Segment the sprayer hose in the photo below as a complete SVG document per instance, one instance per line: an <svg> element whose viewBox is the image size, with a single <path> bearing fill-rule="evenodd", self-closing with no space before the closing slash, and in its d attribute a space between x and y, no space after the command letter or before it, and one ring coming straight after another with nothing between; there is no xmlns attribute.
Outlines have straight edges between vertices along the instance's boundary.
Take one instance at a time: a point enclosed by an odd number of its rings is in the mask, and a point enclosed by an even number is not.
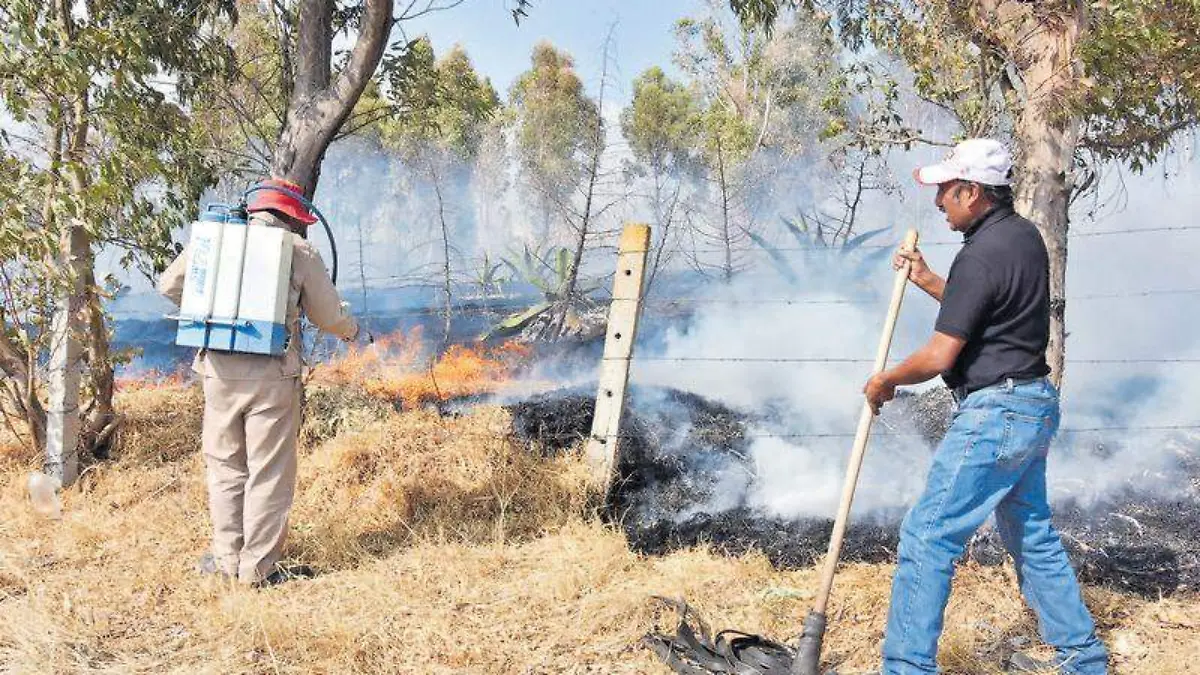
<svg viewBox="0 0 1200 675"><path fill-rule="evenodd" d="M297 200L318 218L326 232L331 252L332 262L331 280L336 286L338 274L338 254L336 246L336 242L329 224L322 214L308 198L297 192L280 186L268 185L261 185L250 188L243 195L243 203L248 202L248 197L255 192L265 190L274 191L291 197Z"/></svg>

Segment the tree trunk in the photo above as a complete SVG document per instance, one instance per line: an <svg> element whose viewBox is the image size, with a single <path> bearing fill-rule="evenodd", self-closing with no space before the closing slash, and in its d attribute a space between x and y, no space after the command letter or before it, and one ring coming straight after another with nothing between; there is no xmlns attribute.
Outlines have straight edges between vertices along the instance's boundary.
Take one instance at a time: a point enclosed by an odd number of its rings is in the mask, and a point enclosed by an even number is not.
<svg viewBox="0 0 1200 675"><path fill-rule="evenodd" d="M359 267L360 294L362 305L362 313L369 316L369 307L365 271L365 262L364 239L361 215L356 215L355 220L357 250Z"/></svg>
<svg viewBox="0 0 1200 675"><path fill-rule="evenodd" d="M607 73L611 35L611 31L603 53L603 64L596 108L597 112L591 147L592 152L589 160L584 205L580 227L566 285L565 299L567 304L564 308L564 314L573 302L577 287L582 260L590 230L595 190L598 182L600 161L606 148L603 121L603 113L607 83Z"/></svg>
<svg viewBox="0 0 1200 675"><path fill-rule="evenodd" d="M573 253L563 296L566 303L564 310L572 303L577 289L579 273L588 238L590 233L591 220L595 189L597 184L599 163L604 146L601 136L602 132L598 130L588 169L588 181L585 191L585 198L580 227L577 234ZM599 101L603 104L603 85ZM601 127L601 122L597 120L597 127Z"/></svg>
<svg viewBox="0 0 1200 675"><path fill-rule="evenodd" d="M1014 126L1021 170L1016 185L1016 209L1038 226L1050 257L1050 344L1046 351L1052 382L1061 387L1067 351L1067 234L1070 226L1069 213L1070 196L1075 186L1075 146L1079 141L1080 120L1078 115L1068 114L1069 100L1082 77L1082 65L1075 52L1086 25L1086 2L1077 1L1054 22L1047 19L1040 20L1038 28L1020 42L1019 62L1026 90L1031 93Z"/></svg>
<svg viewBox="0 0 1200 675"><path fill-rule="evenodd" d="M306 195L310 197L315 193L322 161L328 147L361 95L381 60L392 24L393 0L364 0L365 8L358 36L345 67L334 81L331 76L333 31L332 18L335 3L331 0L302 0L299 8L295 83L285 122L272 158L272 174L302 185Z"/></svg>
<svg viewBox="0 0 1200 675"><path fill-rule="evenodd" d="M115 371L111 356L109 328L105 318L102 302L94 276L94 260L89 247L83 287L84 294L83 321L86 327L85 351L88 370L88 384L91 391L91 399L86 417L82 422L81 437L81 448L97 458L107 457L111 439L121 418L114 411Z"/></svg>
<svg viewBox="0 0 1200 675"><path fill-rule="evenodd" d="M35 374L36 361L29 349L13 343L4 332L0 330L0 371L6 376L0 383L0 415L5 416L5 426L12 426L7 413L14 413L25 426L33 450L38 451L45 447L48 420L46 411L37 395ZM0 308L0 326L6 319L4 310ZM13 317L14 326L20 320ZM20 431L12 429L19 437Z"/></svg>
<svg viewBox="0 0 1200 675"><path fill-rule="evenodd" d="M1050 288L1050 336L1047 352L1053 382L1060 387L1065 370L1065 356L1066 276L1069 226L1068 205L1073 186L1069 168L1073 160L1077 125L1039 127L1035 123L1028 126L1024 120L1017 123L1018 142L1026 152L1023 168L1017 190L1016 209L1036 224L1044 239L1049 256Z"/></svg>
<svg viewBox="0 0 1200 675"><path fill-rule="evenodd" d="M83 348L80 338L86 334L87 326L84 315L86 300L85 288L86 272L85 265L91 261L90 239L81 224L72 222L62 234L59 262L68 278L65 287L59 291L52 325L49 364L46 445L43 471L60 480L62 485L70 485L78 476L80 415L80 392Z"/></svg>
<svg viewBox="0 0 1200 675"><path fill-rule="evenodd" d="M1017 65L1027 96L1017 112L1014 127L1017 151L1016 209L1039 227L1049 253L1051 318L1050 337L1047 355L1054 384L1061 385L1065 367L1066 268L1067 264L1070 197L1075 186L1074 157L1080 130L1080 118L1067 112L1084 74L1076 50L1086 26L1087 3L1073 0L1061 14L1050 16L1036 14L1028 2L983 2L994 14L984 19L1004 32L995 33L1011 61Z"/></svg>
<svg viewBox="0 0 1200 675"><path fill-rule="evenodd" d="M653 201L652 208L654 216L654 233L658 242L646 276L643 292L643 297L649 297L661 265L663 253L666 248L670 225L669 221L664 223L664 210L662 202L663 172L661 163L656 161L652 163L653 187Z"/></svg>
<svg viewBox="0 0 1200 675"><path fill-rule="evenodd" d="M78 214L74 214L62 229L57 264L65 276L65 284L59 289L51 330L48 370L48 394L44 467L46 473L59 479L64 486L72 484L79 474L80 389L84 346L80 339L86 337L89 343L101 341L107 351L107 332L102 330L99 335L91 335L87 314L88 284L93 277L92 240ZM84 88L69 107L62 105L62 112L67 113L65 161L69 188L74 195L83 195L87 181L83 166L89 134L88 90ZM68 2L59 0L53 12L61 48L67 49L74 39L74 27ZM106 406L111 411L111 388ZM60 137L57 128L53 135Z"/></svg>
<svg viewBox="0 0 1200 675"><path fill-rule="evenodd" d="M436 170L434 157L428 157L428 168L432 186L435 192L443 251L443 293L444 297L443 326L444 331L441 346L442 351L447 349L451 340L452 317L452 288L451 265L451 248L449 227L446 217L445 202L439 175Z"/></svg>
<svg viewBox="0 0 1200 675"><path fill-rule="evenodd" d="M720 137L717 141L717 152L719 175L719 184L721 196L722 224L722 240L724 251L723 276L726 284L731 283L733 274L732 243L730 224L730 202L728 185L725 167L723 148Z"/></svg>

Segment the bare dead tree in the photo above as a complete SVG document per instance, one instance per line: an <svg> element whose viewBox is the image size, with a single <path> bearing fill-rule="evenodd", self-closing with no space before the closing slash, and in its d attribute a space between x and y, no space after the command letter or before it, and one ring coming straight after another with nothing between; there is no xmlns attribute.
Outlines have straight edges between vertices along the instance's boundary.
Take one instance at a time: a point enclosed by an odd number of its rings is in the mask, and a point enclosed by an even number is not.
<svg viewBox="0 0 1200 675"><path fill-rule="evenodd" d="M453 293L451 265L452 248L450 231L447 219L447 207L442 187L441 177L437 170L435 156L437 150L430 148L426 153L427 168L432 186L435 194L441 239L442 264L443 322L443 335L441 347L442 352L448 347L451 335L453 304Z"/></svg>
<svg viewBox="0 0 1200 675"><path fill-rule="evenodd" d="M834 192L832 197L837 206L832 210L824 210L818 206L798 214L801 221L814 230L813 235L821 245L837 246L839 241L844 244L855 236L861 206L868 193L875 191L891 192L897 187L889 180L882 158L871 151L860 147L845 146L837 149L828 158L834 172ZM829 239L824 238L829 232Z"/></svg>
<svg viewBox="0 0 1200 675"><path fill-rule="evenodd" d="M656 243L647 272L644 295L649 296L660 271L670 264L675 252L674 242L676 231L677 212L682 196L683 182L677 179L669 191L669 196L665 196L668 191L664 173L656 166L653 170L653 193L655 225L654 239Z"/></svg>
<svg viewBox="0 0 1200 675"><path fill-rule="evenodd" d="M568 300L574 297L578 284L578 280L584 252L589 237L593 216L593 205L600 176L600 163L607 146L605 139L605 128L603 122L603 109L608 79L609 65L614 31L610 27L603 46L602 68L597 101L597 111L592 132L590 147L591 153L587 164L583 206L576 234L575 246L564 294Z"/></svg>

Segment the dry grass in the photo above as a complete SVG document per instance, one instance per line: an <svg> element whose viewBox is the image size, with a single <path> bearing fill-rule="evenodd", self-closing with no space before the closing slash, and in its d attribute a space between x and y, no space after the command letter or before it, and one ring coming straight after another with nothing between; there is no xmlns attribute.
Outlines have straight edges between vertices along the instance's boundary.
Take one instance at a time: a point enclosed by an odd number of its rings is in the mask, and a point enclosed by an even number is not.
<svg viewBox="0 0 1200 675"><path fill-rule="evenodd" d="M94 467L65 497L65 518L56 522L42 520L28 505L23 483L31 457L0 453L0 668L21 673L341 673L665 673L636 640L657 622L670 623L650 596L687 597L717 627L732 626L781 638L793 636L816 587L814 571L777 572L758 554L730 560L699 549L650 559L629 552L620 534L594 520L583 463L576 457L538 459L506 439L507 413L490 407L458 419L417 411L346 418L329 440L304 450L289 555L319 567L320 577L256 592L197 577L189 568L206 543L206 509L198 446L200 396L193 388L129 389L119 400L128 420L113 461ZM1149 602L1091 588L1087 596L1115 656L1117 673L1183 674L1200 662L1200 602L1187 598ZM1005 635L1030 634L1033 628L1008 569L971 566L962 569L948 616L942 661L949 673L993 673L980 654ZM860 672L876 664L886 608L890 565L846 566L836 586L826 650L843 662L841 673ZM328 424L314 412L306 424Z"/></svg>

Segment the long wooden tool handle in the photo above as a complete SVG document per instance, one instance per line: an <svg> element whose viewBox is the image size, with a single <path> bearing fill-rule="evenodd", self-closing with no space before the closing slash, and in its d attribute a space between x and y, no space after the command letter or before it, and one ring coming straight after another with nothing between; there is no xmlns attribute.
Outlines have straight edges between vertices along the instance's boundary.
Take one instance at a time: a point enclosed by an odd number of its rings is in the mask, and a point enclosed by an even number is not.
<svg viewBox="0 0 1200 675"><path fill-rule="evenodd" d="M823 615L826 610L855 492L873 421L874 414L868 402L864 401L843 486L841 498L822 572L821 583L813 611ZM873 373L879 373L885 369L895 327L902 302L911 264L906 262L896 273L888 312L876 355ZM918 240L918 231L908 230L903 246L905 250L915 250Z"/></svg>

